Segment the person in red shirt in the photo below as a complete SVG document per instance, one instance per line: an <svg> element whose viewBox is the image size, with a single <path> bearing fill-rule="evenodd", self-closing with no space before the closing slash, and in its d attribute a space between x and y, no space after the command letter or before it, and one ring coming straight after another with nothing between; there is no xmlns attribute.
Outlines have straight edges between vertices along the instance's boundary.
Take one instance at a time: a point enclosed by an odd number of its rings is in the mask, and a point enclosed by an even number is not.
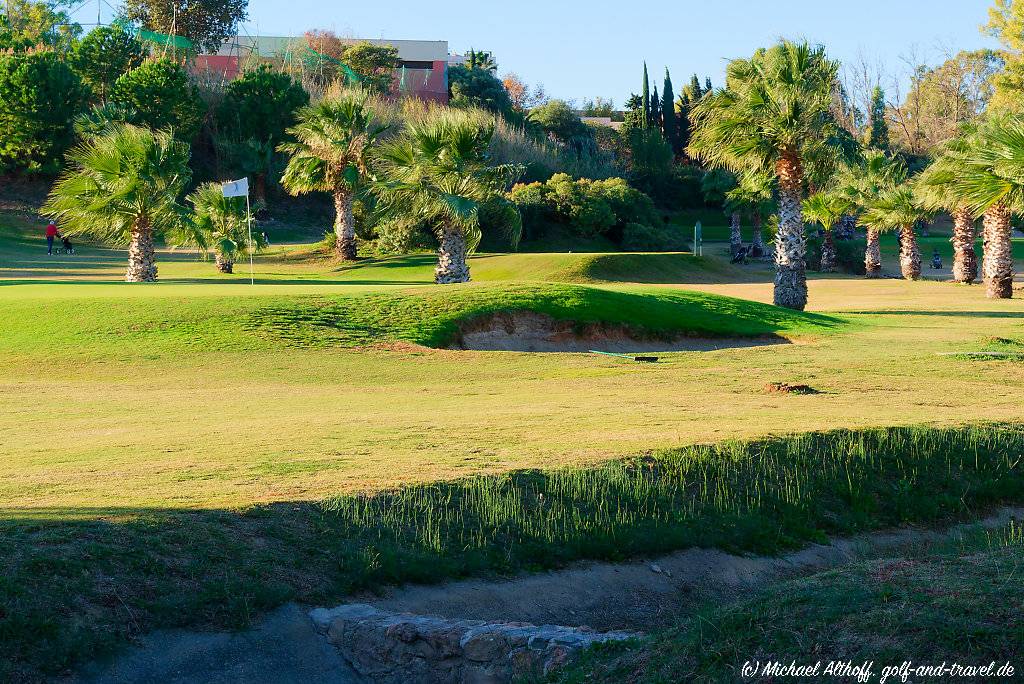
<svg viewBox="0 0 1024 684"><path fill-rule="evenodd" d="M52 220L46 227L45 232L48 249L48 254L52 256L54 240L59 234L57 227Z"/></svg>

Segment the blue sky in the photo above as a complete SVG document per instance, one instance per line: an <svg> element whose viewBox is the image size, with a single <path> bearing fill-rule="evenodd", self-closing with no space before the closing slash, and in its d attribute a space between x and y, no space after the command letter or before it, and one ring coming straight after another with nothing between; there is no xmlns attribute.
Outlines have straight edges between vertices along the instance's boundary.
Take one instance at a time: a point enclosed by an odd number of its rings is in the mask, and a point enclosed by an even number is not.
<svg viewBox="0 0 1024 684"><path fill-rule="evenodd" d="M728 3L685 0L586 0L521 0L492 2L487 0L391 0L331 2L320 0L250 0L249 20L244 28L251 34L294 35L311 28L327 28L345 36L448 40L451 51L462 52L472 47L494 51L502 73L513 71L530 84L543 83L550 96L578 100L599 95L621 104L631 91L638 91L644 59L660 83L665 65L670 68L677 86L695 72L709 75L720 85L727 58L743 56L781 36L800 37L825 44L833 57L847 62L862 54L882 60L894 72L901 70L900 57L913 48L937 61L943 49L972 49L997 45L978 31L992 0L860 0L851 3L834 0L734 0ZM80 21L95 21L95 2L76 15Z"/></svg>

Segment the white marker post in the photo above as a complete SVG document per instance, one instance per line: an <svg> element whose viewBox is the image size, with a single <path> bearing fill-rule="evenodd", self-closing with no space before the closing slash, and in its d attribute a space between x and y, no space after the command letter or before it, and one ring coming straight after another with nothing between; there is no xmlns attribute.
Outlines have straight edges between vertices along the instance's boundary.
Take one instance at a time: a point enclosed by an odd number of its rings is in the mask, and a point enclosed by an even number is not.
<svg viewBox="0 0 1024 684"><path fill-rule="evenodd" d="M238 180L226 182L222 184L222 188L223 196L227 198L245 196L246 200L247 220L250 260L250 277L251 285L254 285L254 268L253 259L254 245L252 235L252 217L250 207L249 189L248 178L246 177Z"/></svg>

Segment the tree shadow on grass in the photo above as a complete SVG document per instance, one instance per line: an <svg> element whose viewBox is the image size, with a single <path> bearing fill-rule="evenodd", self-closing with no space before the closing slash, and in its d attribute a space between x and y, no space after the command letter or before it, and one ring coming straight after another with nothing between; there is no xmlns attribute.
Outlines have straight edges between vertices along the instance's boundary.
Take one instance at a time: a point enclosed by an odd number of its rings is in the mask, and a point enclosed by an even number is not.
<svg viewBox="0 0 1024 684"><path fill-rule="evenodd" d="M974 311L952 310L948 311L932 310L910 310L888 309L873 309L871 310L843 310L842 314L861 315L890 315L954 317L1007 318L1013 319L1024 318L1024 312L990 311Z"/></svg>
<svg viewBox="0 0 1024 684"><path fill-rule="evenodd" d="M965 519L996 506L1024 500L1024 473L1015 463L1024 446L1024 431L1019 426L982 425L963 428L900 428L820 433L742 443L688 447L583 469L515 472L414 486L368 495L346 495L315 503L288 501L231 510L109 507L0 508L0 680L33 679L55 674L114 651L139 634L161 627L244 627L262 612L292 600L323 606L354 592L402 582L437 582L447 578L550 568L578 559L617 560L696 546L737 552L774 553L837 535L909 523L934 523Z"/></svg>

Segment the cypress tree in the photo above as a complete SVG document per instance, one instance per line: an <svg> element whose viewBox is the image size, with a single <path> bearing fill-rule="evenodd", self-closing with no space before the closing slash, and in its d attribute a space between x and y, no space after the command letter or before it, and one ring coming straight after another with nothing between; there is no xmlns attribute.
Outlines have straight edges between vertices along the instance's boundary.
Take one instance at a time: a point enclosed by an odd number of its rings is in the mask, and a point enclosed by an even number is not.
<svg viewBox="0 0 1024 684"><path fill-rule="evenodd" d="M704 92L705 94L709 93L713 90L712 83L710 77L706 77L705 82Z"/></svg>
<svg viewBox="0 0 1024 684"><path fill-rule="evenodd" d="M643 123L644 128L650 127L649 126L651 118L650 101L650 88L648 72L646 62L644 62L642 91L641 96L643 101L644 125Z"/></svg>
<svg viewBox="0 0 1024 684"><path fill-rule="evenodd" d="M868 146L885 152L889 152L889 133L885 113L885 102L884 91L877 85L872 92L870 119L870 126L868 142Z"/></svg>
<svg viewBox="0 0 1024 684"><path fill-rule="evenodd" d="M680 151L677 127L677 119L674 107L674 95L672 82L668 68L666 66L663 91L662 95L663 101L662 109L663 123L663 130L667 141L672 148L674 153L679 154Z"/></svg>
<svg viewBox="0 0 1024 684"><path fill-rule="evenodd" d="M651 126L658 130L660 132L662 127L661 120L661 102L656 85L653 89L650 106L651 112Z"/></svg>

